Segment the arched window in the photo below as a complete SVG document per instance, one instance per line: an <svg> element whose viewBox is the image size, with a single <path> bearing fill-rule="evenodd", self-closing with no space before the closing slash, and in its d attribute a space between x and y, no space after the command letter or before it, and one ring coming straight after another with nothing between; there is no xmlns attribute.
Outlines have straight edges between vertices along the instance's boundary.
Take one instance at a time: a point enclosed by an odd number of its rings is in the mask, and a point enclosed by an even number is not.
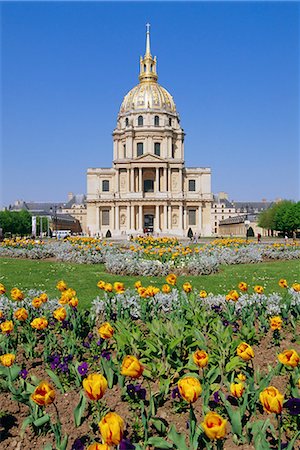
<svg viewBox="0 0 300 450"><path fill-rule="evenodd" d="M146 72L146 65L144 63L144 72Z"/></svg>
<svg viewBox="0 0 300 450"><path fill-rule="evenodd" d="M156 143L158 142L154 143L154 151L155 155L161 156L160 155L160 143Z"/></svg>
<svg viewBox="0 0 300 450"><path fill-rule="evenodd" d="M151 73L153 69L153 65L151 63L150 68Z"/></svg>
<svg viewBox="0 0 300 450"><path fill-rule="evenodd" d="M125 126L127 127L129 124L129 120L127 117L125 120Z"/></svg>
<svg viewBox="0 0 300 450"><path fill-rule="evenodd" d="M154 124L155 126L159 126L159 116L155 116L154 119Z"/></svg>
<svg viewBox="0 0 300 450"><path fill-rule="evenodd" d="M138 126L143 126L143 116L138 116Z"/></svg>
<svg viewBox="0 0 300 450"><path fill-rule="evenodd" d="M169 126L172 126L172 118L169 118Z"/></svg>

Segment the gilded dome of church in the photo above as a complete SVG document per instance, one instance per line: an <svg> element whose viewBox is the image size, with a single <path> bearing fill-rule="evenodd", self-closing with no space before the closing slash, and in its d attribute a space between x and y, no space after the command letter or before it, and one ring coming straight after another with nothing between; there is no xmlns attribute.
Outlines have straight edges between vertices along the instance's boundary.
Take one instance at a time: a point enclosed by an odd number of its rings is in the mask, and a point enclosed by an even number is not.
<svg viewBox="0 0 300 450"><path fill-rule="evenodd" d="M158 76L156 70L156 57L153 58L150 51L150 39L149 24L147 24L146 45L146 51L144 57L140 57L140 73L139 77L140 83L128 92L125 96L121 105L119 113L121 115L131 112L144 110L148 109L176 114L176 106L172 96L167 90L157 83Z"/></svg>
<svg viewBox="0 0 300 450"><path fill-rule="evenodd" d="M167 90L161 86L157 82L147 81L140 83L128 92L123 101L120 110L120 115L130 111L139 110L151 109L161 111L176 113L176 106L174 102L173 98Z"/></svg>

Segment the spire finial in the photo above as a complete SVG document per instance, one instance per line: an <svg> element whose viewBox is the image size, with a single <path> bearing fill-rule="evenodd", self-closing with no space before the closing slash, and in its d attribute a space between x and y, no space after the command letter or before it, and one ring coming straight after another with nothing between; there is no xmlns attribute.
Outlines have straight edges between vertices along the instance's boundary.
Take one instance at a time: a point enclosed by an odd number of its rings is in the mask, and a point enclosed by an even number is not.
<svg viewBox="0 0 300 450"><path fill-rule="evenodd" d="M150 25L148 22L146 25L146 51L145 56L149 56L151 55L150 48Z"/></svg>

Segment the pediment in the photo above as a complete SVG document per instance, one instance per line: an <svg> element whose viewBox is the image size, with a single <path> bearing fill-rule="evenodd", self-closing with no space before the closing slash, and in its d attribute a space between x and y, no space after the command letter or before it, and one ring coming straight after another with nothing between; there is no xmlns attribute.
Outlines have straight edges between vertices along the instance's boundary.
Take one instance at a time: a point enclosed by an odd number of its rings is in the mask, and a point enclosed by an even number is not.
<svg viewBox="0 0 300 450"><path fill-rule="evenodd" d="M165 160L161 157L157 155L149 154L151 153L147 153L135 158L135 161L144 163L155 163L164 161Z"/></svg>

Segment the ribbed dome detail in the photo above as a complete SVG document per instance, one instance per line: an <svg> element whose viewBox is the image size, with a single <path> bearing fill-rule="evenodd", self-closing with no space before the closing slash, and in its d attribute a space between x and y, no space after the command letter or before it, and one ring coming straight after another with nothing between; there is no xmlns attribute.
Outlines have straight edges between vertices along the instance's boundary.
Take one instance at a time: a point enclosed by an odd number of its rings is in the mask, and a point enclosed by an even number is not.
<svg viewBox="0 0 300 450"><path fill-rule="evenodd" d="M145 110L149 110L147 109L158 111L176 113L176 106L172 96L166 89L161 86L156 82L142 82L129 91L124 98L120 108L119 114L122 115L131 112Z"/></svg>

